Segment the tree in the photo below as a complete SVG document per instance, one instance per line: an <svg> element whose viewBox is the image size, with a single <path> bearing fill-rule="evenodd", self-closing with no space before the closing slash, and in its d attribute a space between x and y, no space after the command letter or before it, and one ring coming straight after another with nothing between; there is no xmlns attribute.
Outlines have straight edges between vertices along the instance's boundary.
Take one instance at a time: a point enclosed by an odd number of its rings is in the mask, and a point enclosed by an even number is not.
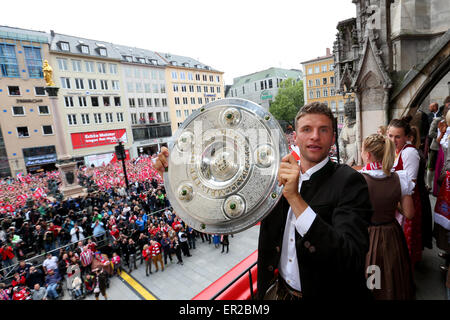
<svg viewBox="0 0 450 320"><path fill-rule="evenodd" d="M270 106L269 111L277 120L282 120L287 121L292 124L299 110L304 104L304 94L303 81L296 81L292 78L288 78L280 83L280 87L274 101Z"/></svg>

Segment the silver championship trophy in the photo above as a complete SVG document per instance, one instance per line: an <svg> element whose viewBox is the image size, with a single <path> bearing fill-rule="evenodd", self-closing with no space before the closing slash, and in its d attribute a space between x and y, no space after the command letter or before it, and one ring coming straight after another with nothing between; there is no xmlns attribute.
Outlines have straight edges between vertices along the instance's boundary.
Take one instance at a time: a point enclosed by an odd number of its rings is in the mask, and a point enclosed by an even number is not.
<svg viewBox="0 0 450 320"><path fill-rule="evenodd" d="M281 160L289 151L285 136L276 119L259 105L248 100L233 98L226 98L209 103L193 112L179 128L169 143L168 148L170 153L168 170L164 174L164 183L169 200L176 213L186 224L199 231L214 234L228 234L240 232L254 225L265 217L273 208L282 196L282 186L278 186L277 175Z"/></svg>

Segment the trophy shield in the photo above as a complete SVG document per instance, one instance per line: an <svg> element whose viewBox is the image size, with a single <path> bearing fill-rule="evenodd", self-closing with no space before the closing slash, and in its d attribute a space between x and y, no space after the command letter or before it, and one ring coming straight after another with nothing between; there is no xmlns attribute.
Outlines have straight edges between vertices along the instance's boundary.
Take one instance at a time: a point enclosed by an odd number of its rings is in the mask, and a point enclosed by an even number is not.
<svg viewBox="0 0 450 320"><path fill-rule="evenodd" d="M213 234L229 234L241 232L259 222L271 211L281 198L283 186L278 186L277 175L281 160L289 151L285 135L276 119L259 105L248 100L235 98L227 98L211 102L194 111L183 123L169 142L168 170L164 174L164 184L170 202L175 212L185 223L198 231Z"/></svg>

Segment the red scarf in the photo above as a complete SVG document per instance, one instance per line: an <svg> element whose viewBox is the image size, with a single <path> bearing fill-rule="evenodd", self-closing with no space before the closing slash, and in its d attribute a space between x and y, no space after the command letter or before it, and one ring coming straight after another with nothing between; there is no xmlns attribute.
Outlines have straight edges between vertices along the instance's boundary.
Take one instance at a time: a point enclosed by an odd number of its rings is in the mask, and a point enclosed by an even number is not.
<svg viewBox="0 0 450 320"><path fill-rule="evenodd" d="M369 163L364 167L364 171L377 170L382 170L382 163L378 161L379 162L375 162Z"/></svg>

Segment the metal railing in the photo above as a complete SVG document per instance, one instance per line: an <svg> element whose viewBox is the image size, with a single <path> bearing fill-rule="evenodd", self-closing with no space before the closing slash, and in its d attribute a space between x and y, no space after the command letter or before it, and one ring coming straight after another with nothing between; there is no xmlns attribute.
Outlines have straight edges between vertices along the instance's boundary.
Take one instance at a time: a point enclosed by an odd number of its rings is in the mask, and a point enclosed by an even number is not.
<svg viewBox="0 0 450 320"><path fill-rule="evenodd" d="M249 283L249 288L251 297L251 301L255 299L253 291L253 281L252 277L251 270L257 263L256 261L251 265L235 278L212 297L211 296L211 300L215 300L217 298L222 294L247 273L248 273Z"/></svg>

